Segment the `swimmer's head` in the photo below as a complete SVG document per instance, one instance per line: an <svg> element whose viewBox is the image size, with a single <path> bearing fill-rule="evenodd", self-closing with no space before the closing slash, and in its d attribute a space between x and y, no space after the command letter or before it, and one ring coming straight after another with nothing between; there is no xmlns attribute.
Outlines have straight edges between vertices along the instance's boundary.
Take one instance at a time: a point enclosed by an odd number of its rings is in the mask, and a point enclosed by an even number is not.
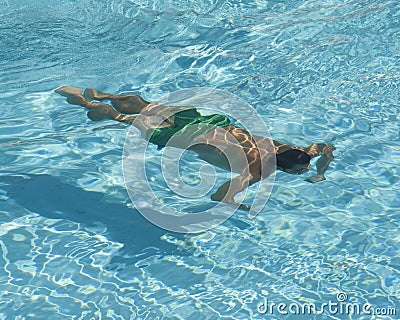
<svg viewBox="0 0 400 320"><path fill-rule="evenodd" d="M307 172L309 169L311 157L305 152L301 150L297 149L291 149L276 155L276 161L277 169L284 171L291 174L301 174Z"/></svg>

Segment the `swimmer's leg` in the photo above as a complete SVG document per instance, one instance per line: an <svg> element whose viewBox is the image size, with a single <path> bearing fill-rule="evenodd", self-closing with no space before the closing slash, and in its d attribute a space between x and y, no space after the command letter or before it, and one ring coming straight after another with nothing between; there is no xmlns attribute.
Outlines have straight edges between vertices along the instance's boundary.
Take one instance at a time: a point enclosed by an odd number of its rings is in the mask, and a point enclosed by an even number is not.
<svg viewBox="0 0 400 320"><path fill-rule="evenodd" d="M88 118L92 120L93 121L110 120L114 120L120 122L131 124L136 120L137 116L126 116L120 113L115 110L109 105L108 104L94 103L92 101L92 105L95 105L95 107L90 109L87 114Z"/></svg>
<svg viewBox="0 0 400 320"><path fill-rule="evenodd" d="M93 88L89 88L85 90L84 94L87 99L100 101L105 100L110 100L114 108L121 113L128 114L138 114L150 103L137 95L132 94L126 95L118 95L106 93Z"/></svg>
<svg viewBox="0 0 400 320"><path fill-rule="evenodd" d="M91 102L86 100L84 96L82 94L82 90L83 89L70 86L63 86L55 90L55 92L67 98L67 102L74 105L79 105L89 109L91 108Z"/></svg>
<svg viewBox="0 0 400 320"><path fill-rule="evenodd" d="M56 92L65 97L70 104L79 105L89 110L87 115L90 119L94 121L107 120L114 120L125 123L132 124L136 117L134 116L126 116L114 110L111 106L107 104L103 104L86 100L82 93L82 89L68 86L57 88Z"/></svg>

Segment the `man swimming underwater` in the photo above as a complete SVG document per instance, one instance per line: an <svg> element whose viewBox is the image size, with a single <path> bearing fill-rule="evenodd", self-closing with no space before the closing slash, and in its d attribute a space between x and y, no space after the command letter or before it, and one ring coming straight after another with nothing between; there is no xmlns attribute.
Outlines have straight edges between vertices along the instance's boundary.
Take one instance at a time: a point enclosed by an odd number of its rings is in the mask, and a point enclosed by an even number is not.
<svg viewBox="0 0 400 320"><path fill-rule="evenodd" d="M234 196L249 186L269 176L273 172L269 169L261 170L264 160L271 156L271 152L262 147L267 138L259 136L252 135L244 129L233 125L228 117L219 114L209 115L201 115L194 107L174 106L163 106L150 103L137 95L117 95L105 93L91 88L84 91L82 89L68 86L62 86L55 91L65 97L70 104L79 105L89 110L87 115L92 121L113 120L133 125L139 129L145 139L159 147L170 146L185 149L190 144L189 149L198 154L200 158L211 164L226 170L241 174L225 183L211 196L211 200L237 205L240 209L249 210L248 206L235 203ZM304 148L289 145L272 139L274 153L276 157L276 169L292 174L301 174L307 172L310 166L310 160L315 157L320 156L316 164L317 174L305 180L312 183L325 180L324 174L334 157L332 153L335 147L324 143L316 143ZM243 154L243 151L247 161L228 160L226 154ZM193 128L193 124L205 129L194 132L187 128ZM110 100L112 105L92 101ZM170 139L177 133L185 139Z"/></svg>

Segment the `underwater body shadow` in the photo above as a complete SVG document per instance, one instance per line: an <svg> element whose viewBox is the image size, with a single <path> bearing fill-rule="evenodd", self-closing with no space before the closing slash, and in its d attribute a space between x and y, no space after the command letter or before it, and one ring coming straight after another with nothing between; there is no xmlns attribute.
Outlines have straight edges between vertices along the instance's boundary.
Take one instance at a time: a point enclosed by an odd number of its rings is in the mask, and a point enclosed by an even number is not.
<svg viewBox="0 0 400 320"><path fill-rule="evenodd" d="M6 191L11 198L19 205L42 216L53 219L67 219L88 227L103 225L107 228L106 235L110 240L124 245L120 252L131 257L140 256L139 259L156 254L174 254L177 250L176 246L161 239L162 236L167 234L179 239L184 239L184 234L167 231L154 225L144 218L136 209L130 208L123 204L108 203L102 201L104 194L99 192L87 191L64 182L58 177L42 174L44 175L10 176L0 176L0 182L3 184L0 188ZM179 249L180 254L184 253Z"/></svg>

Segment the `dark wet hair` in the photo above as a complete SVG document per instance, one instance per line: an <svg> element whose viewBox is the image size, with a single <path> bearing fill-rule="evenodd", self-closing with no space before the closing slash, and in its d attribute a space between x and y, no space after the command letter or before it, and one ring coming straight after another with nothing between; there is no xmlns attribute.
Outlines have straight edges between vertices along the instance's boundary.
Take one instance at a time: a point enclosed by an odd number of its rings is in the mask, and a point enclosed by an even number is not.
<svg viewBox="0 0 400 320"><path fill-rule="evenodd" d="M311 158L306 152L296 149L291 149L276 155L276 166L284 170L293 168L295 164L296 165L308 164L310 162Z"/></svg>

